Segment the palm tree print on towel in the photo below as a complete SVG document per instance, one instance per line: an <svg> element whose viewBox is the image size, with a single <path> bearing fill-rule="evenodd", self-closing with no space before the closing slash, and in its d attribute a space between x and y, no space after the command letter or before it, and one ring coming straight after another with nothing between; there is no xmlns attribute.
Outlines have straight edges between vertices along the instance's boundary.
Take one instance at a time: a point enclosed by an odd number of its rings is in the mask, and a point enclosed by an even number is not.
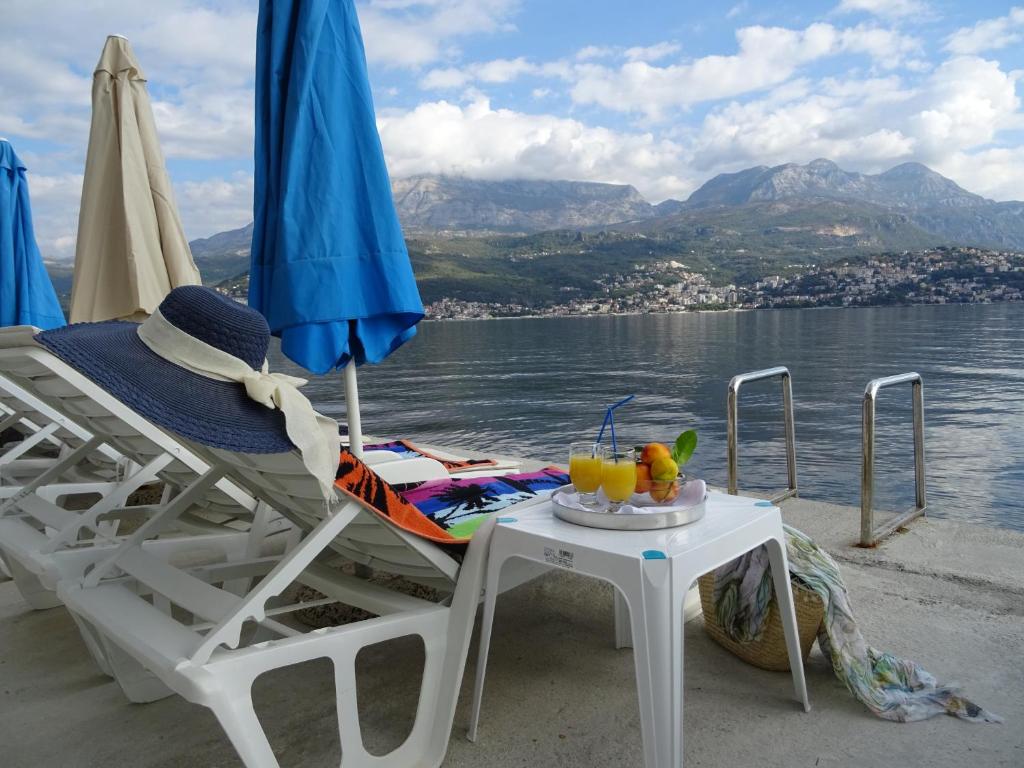
<svg viewBox="0 0 1024 768"><path fill-rule="evenodd" d="M542 492L549 492L569 482L567 474L555 467L549 467L540 471L495 477L431 481L402 494L413 504L442 528L449 529L456 524L462 524L473 518L490 514L533 497Z"/></svg>

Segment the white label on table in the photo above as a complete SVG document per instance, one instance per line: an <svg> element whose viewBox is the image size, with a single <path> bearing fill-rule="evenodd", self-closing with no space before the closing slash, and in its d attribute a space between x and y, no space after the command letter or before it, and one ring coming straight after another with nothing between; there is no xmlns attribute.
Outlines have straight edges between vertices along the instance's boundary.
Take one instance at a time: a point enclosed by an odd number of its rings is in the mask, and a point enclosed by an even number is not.
<svg viewBox="0 0 1024 768"><path fill-rule="evenodd" d="M544 560L548 563L566 569L574 569L574 551L563 549L557 549L553 547L544 547Z"/></svg>

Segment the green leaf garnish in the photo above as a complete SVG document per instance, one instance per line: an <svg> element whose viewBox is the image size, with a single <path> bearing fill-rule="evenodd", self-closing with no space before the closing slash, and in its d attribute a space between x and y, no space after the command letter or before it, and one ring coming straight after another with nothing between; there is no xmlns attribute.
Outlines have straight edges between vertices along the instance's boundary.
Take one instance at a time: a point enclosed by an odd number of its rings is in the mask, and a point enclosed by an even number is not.
<svg viewBox="0 0 1024 768"><path fill-rule="evenodd" d="M671 456L676 463L681 466L687 463L692 456L697 446L698 440L697 434L695 430L687 430L678 436L671 451Z"/></svg>

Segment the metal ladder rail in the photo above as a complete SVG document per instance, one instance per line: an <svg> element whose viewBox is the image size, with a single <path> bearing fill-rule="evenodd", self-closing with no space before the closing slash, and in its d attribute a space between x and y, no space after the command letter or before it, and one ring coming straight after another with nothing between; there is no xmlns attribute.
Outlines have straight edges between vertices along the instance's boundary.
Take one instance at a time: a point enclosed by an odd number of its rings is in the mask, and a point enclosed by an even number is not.
<svg viewBox="0 0 1024 768"><path fill-rule="evenodd" d="M926 494L924 432L923 379L917 372L902 374L874 379L866 385L862 410L861 523L860 532L860 546L873 547L881 540L915 518L924 514L926 509ZM875 418L876 402L879 391L885 388L910 383L913 391L913 424L916 502L914 508L875 529L873 521L874 471L875 449Z"/></svg>
<svg viewBox="0 0 1024 768"><path fill-rule="evenodd" d="M728 387L727 422L728 450L728 493L736 496L738 491L738 397L741 386L746 383L780 377L783 400L788 484L787 489L771 499L773 504L798 495L796 460L795 431L791 378L788 368L781 366L736 375L732 378Z"/></svg>

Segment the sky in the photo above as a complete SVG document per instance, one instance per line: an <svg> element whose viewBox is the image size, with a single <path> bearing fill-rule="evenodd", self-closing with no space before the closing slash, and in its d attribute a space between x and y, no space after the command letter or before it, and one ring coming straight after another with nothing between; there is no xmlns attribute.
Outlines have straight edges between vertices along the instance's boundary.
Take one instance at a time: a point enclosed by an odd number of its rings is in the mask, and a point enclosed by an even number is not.
<svg viewBox="0 0 1024 768"><path fill-rule="evenodd" d="M382 141L392 177L441 172L485 179L571 179L633 184L650 202L685 197L716 173L827 157L849 170L878 172L906 161L921 161L972 191L997 200L1024 199L1024 120L1018 82L1024 73L1024 7L985 0L743 0L720 2L622 0L357 0ZM89 127L91 74L108 33L127 35L147 77L154 113L186 232L190 239L245 225L252 217L253 82L257 12L256 0L2 0L5 46L0 62L0 135L9 138L28 168L38 241L46 259L72 259Z"/></svg>

